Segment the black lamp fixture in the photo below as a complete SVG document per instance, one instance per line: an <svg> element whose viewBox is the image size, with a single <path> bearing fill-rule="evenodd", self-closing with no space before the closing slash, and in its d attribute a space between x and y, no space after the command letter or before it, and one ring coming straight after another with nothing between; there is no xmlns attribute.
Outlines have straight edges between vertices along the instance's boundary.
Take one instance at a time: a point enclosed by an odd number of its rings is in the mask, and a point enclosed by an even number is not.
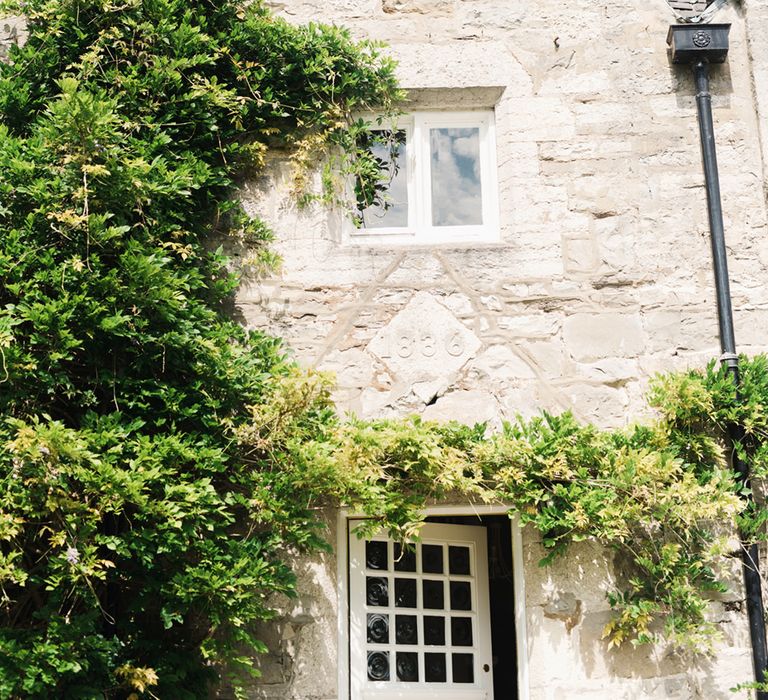
<svg viewBox="0 0 768 700"><path fill-rule="evenodd" d="M710 90L709 66L727 61L730 24L677 24L670 26L667 37L670 61L674 64L688 64L692 66L695 81L697 111L706 188L710 234L718 311L719 332L722 354L720 359L732 377L738 397L740 382L738 356L736 349L722 211ZM768 653L759 568L759 555L757 545L742 542L742 562L755 680L761 684L767 680ZM733 450L732 467L751 500L750 467L739 456L737 451ZM735 423L728 426L728 435L733 444L744 437L743 427ZM756 694L757 700L768 700L768 692L759 689Z"/></svg>

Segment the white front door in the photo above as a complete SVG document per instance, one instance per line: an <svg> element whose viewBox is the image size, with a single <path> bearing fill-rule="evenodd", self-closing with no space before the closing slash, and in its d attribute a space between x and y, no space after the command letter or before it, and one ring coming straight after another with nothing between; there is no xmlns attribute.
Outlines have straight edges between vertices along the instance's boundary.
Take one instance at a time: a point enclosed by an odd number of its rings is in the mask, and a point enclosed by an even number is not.
<svg viewBox="0 0 768 700"><path fill-rule="evenodd" d="M383 535L363 541L350 531L349 554L351 700L492 700L493 692L486 531L483 527L427 523L422 528L420 542L404 550Z"/></svg>

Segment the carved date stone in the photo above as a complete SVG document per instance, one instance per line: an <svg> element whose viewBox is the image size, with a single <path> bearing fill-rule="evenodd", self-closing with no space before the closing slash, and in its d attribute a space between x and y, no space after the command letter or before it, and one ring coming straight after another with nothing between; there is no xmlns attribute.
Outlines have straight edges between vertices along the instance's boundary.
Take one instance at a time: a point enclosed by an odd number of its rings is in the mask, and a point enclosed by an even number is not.
<svg viewBox="0 0 768 700"><path fill-rule="evenodd" d="M482 344L473 332L460 323L452 313L427 292L419 292L371 341L366 349L384 363L397 381L410 386L417 395L426 394L433 396L449 386L456 374L469 359L473 357ZM420 391L420 386L427 391Z"/></svg>

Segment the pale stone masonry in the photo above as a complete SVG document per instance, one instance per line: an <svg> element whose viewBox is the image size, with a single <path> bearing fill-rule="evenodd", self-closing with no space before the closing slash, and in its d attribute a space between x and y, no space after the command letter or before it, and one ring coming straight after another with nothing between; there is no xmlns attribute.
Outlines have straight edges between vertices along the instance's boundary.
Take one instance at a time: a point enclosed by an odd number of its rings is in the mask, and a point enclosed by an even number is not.
<svg viewBox="0 0 768 700"><path fill-rule="evenodd" d="M291 172L286 160L275 159L266 175L244 187L243 198L250 212L265 216L276 230L285 267L274 279L242 285L237 310L246 324L282 335L301 363L337 373L339 407L365 417L420 414L428 418L498 422L516 414L567 410L602 426L619 426L644 416L643 391L654 373L702 365L719 353L705 198L690 70L669 65L664 38L675 13L700 13L709 3L656 0L566 2L551 0L277 0L270 5L291 22L320 21L346 25L355 37L387 41L416 109L494 109L501 240L484 244L355 245L344 232L344 212L314 208L299 210L288 193ZM533 700L646 698L723 700L734 697L729 688L752 677L740 576L729 594L713 602L710 615L722 628L723 640L714 656L692 661L665 649L607 649L600 632L610 615L606 595L617 575L611 555L597 544L582 544L550 568L538 568L542 550L534 532L523 532L526 690L519 697ZM732 23L729 64L713 70L713 101L738 345L743 352L768 351L768 227L765 188L768 159L768 2L745 0L721 8L714 21ZM337 668L348 652L338 646L337 562L331 554L300 565L300 602L267 631L273 652L262 660L264 678L252 688L252 697L315 700L347 697L337 681ZM335 537L336 517L328 514L331 536Z"/></svg>

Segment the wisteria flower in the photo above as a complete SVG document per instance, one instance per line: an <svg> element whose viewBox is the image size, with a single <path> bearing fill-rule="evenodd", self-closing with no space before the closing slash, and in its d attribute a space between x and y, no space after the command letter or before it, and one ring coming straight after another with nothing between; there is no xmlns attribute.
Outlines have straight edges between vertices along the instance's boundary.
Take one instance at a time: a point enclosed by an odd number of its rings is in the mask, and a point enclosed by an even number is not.
<svg viewBox="0 0 768 700"><path fill-rule="evenodd" d="M76 547L68 547L65 553L65 557L68 563L73 566L79 562L80 558L80 554Z"/></svg>

